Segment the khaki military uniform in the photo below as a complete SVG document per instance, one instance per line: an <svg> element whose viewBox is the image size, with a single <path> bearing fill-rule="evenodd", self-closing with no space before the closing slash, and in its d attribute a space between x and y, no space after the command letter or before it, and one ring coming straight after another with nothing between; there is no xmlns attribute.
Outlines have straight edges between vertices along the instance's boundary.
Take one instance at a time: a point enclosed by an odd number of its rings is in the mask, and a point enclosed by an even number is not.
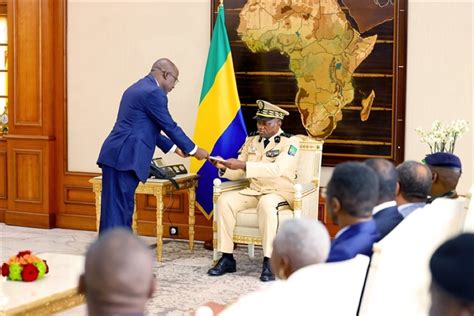
<svg viewBox="0 0 474 316"><path fill-rule="evenodd" d="M272 245L278 225L277 208L281 202L287 202L291 205L293 201L294 190L299 150L299 141L297 137L286 134L281 131L270 138L268 145L264 148L264 140L258 135L248 137L240 151L238 159L246 162L246 170L233 170L227 169L219 176L232 180L248 178L250 182L249 187L239 191L227 192L222 194L217 201L217 216L218 250L225 253L233 253L233 233L236 222L237 213L249 208L256 208L259 220L259 228L262 235L262 243L265 257L270 257L272 252Z"/></svg>

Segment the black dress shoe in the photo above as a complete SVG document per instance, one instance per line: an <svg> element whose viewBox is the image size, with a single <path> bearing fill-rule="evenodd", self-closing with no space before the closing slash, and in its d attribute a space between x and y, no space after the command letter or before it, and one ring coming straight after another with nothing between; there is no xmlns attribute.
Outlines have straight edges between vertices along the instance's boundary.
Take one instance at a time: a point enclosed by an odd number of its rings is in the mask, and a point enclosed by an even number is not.
<svg viewBox="0 0 474 316"><path fill-rule="evenodd" d="M236 262L234 258L222 257L221 257L216 265L212 268L208 270L207 274L211 276L218 276L222 275L226 273L231 273L236 272Z"/></svg>
<svg viewBox="0 0 474 316"><path fill-rule="evenodd" d="M265 282L270 281L274 281L275 279L275 277L270 267L270 262L267 260L266 259L263 263L262 272L260 278L261 281Z"/></svg>

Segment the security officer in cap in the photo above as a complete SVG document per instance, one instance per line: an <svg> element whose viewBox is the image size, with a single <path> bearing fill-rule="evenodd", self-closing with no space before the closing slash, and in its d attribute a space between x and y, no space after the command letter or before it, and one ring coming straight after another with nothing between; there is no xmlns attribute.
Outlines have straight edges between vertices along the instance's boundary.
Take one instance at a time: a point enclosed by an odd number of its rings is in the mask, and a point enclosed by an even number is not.
<svg viewBox="0 0 474 316"><path fill-rule="evenodd" d="M460 159L456 155L445 152L438 152L426 156L424 160L425 164L430 168L432 175L432 183L431 198L426 202L430 203L437 198L443 197L452 199L457 198L456 187L462 173L462 167Z"/></svg>
<svg viewBox="0 0 474 316"><path fill-rule="evenodd" d="M282 131L281 127L283 118L290 113L264 100L257 100L258 109L255 118L258 131L250 134L241 148L237 159L229 159L224 162L213 162L216 167L220 169L219 176L232 180L243 178L249 179L250 186L240 191L224 192L217 201L217 221L218 249L223 255L216 265L208 271L208 275L217 276L236 271L236 262L233 256L233 234L236 221L237 213L249 208L257 208L259 227L261 233L264 256L262 272L260 277L260 281L270 281L276 279L270 267L269 259L272 252L272 243L277 231L278 222L277 211L288 204L292 205L299 149L299 142L298 138Z"/></svg>

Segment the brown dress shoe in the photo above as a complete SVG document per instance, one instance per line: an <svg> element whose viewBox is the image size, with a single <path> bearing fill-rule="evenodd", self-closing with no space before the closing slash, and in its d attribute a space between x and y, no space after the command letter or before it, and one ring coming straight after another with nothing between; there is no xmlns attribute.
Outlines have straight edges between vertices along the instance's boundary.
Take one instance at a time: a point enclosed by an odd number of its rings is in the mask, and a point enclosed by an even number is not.
<svg viewBox="0 0 474 316"><path fill-rule="evenodd" d="M213 248L213 241L211 238L210 240L206 240L204 243L204 249L209 250L211 250L212 252Z"/></svg>

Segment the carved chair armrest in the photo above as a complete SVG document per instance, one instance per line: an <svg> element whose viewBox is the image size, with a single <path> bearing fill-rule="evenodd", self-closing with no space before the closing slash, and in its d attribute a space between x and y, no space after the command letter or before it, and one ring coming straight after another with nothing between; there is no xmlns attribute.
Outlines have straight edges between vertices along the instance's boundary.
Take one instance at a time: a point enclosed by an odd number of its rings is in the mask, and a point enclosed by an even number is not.
<svg viewBox="0 0 474 316"><path fill-rule="evenodd" d="M306 183L304 184L300 184L301 186L301 197L303 198L309 195L310 195L317 190L318 190L318 187L312 183Z"/></svg>
<svg viewBox="0 0 474 316"><path fill-rule="evenodd" d="M216 199L224 192L225 192L242 189L248 186L249 182L247 179L243 179L231 181L223 182L218 178L213 179L213 191L214 199Z"/></svg>
<svg viewBox="0 0 474 316"><path fill-rule="evenodd" d="M293 205L294 217L297 218L301 217L301 216L314 218L318 218L319 198L319 187L312 183L305 184L295 184L295 197Z"/></svg>
<svg viewBox="0 0 474 316"><path fill-rule="evenodd" d="M213 206L214 210L213 215L213 221L215 222L216 221L216 217L215 215L217 210L216 209L217 200L222 193L237 190L242 189L248 186L248 182L249 183L247 179L243 179L232 181L222 182L220 178L215 178L213 181ZM216 225L217 224L213 223L213 227L214 233L216 230Z"/></svg>

